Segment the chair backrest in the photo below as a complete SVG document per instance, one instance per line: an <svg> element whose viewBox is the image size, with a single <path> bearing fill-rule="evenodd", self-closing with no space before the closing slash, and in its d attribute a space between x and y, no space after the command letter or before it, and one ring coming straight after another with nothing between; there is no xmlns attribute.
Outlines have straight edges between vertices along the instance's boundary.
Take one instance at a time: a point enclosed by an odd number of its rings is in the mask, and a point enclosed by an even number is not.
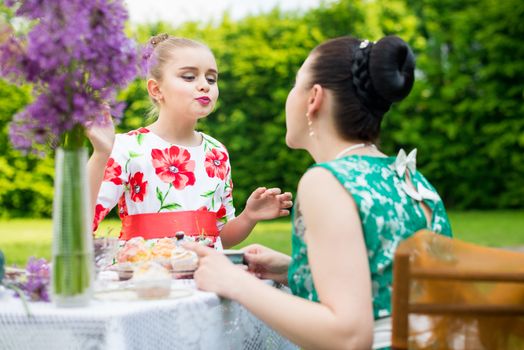
<svg viewBox="0 0 524 350"><path fill-rule="evenodd" d="M399 349L524 349L524 254L507 250L484 247L450 238L425 230L423 230L401 243L395 252L392 301L392 349Z"/></svg>

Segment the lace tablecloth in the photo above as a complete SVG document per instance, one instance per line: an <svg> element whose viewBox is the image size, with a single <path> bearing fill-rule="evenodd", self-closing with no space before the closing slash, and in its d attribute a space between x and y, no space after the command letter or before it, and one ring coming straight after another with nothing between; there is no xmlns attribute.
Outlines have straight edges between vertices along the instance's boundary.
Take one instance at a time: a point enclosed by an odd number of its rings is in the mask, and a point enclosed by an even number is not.
<svg viewBox="0 0 524 350"><path fill-rule="evenodd" d="M84 308L56 308L51 303L34 302L29 304L32 316L27 315L20 300L10 297L0 298L0 349L32 350L41 349L90 349L221 349L296 349L297 347L282 337L254 316L238 303L219 298L216 294L197 291L192 280L178 280L173 282L174 288L189 288L191 295L180 298L149 301L107 301L93 300L89 306Z"/></svg>

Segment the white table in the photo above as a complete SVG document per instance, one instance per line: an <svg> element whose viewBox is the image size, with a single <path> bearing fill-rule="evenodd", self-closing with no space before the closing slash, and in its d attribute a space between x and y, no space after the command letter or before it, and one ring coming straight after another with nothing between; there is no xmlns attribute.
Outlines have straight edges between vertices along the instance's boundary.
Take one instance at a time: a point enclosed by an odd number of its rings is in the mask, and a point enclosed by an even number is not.
<svg viewBox="0 0 524 350"><path fill-rule="evenodd" d="M87 308L56 308L52 303L34 302L28 304L33 317L28 317L20 300L10 297L0 298L0 349L32 350L43 349L87 349L91 350L100 349L243 349L297 349L294 345L264 324L238 303L219 298L216 294L197 291L192 280L175 280L172 287L190 289L188 297L148 301L109 301L93 300Z"/></svg>

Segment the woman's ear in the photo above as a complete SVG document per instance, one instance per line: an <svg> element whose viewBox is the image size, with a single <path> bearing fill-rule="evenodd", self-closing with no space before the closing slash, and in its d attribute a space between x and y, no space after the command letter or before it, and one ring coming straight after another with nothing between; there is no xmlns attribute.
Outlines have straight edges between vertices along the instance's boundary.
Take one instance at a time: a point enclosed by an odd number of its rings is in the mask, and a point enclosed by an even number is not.
<svg viewBox="0 0 524 350"><path fill-rule="evenodd" d="M149 94L155 101L159 102L163 100L162 91L161 93L160 87L158 83L155 79L148 79L147 84L147 89Z"/></svg>
<svg viewBox="0 0 524 350"><path fill-rule="evenodd" d="M320 109L322 105L324 98L324 90L321 85L318 84L314 84L312 88L310 90L307 102L307 114L312 117L316 115L316 114Z"/></svg>

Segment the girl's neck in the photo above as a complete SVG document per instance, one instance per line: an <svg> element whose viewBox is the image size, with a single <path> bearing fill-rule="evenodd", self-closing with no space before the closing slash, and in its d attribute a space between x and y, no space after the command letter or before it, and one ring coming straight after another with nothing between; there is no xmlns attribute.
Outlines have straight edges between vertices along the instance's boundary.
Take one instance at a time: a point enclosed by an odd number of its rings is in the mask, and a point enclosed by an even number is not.
<svg viewBox="0 0 524 350"><path fill-rule="evenodd" d="M164 118L161 114L157 120L148 126L151 131L169 143L186 146L198 146L201 142L201 136L195 131L196 121L188 120L178 120L174 121L169 118Z"/></svg>

